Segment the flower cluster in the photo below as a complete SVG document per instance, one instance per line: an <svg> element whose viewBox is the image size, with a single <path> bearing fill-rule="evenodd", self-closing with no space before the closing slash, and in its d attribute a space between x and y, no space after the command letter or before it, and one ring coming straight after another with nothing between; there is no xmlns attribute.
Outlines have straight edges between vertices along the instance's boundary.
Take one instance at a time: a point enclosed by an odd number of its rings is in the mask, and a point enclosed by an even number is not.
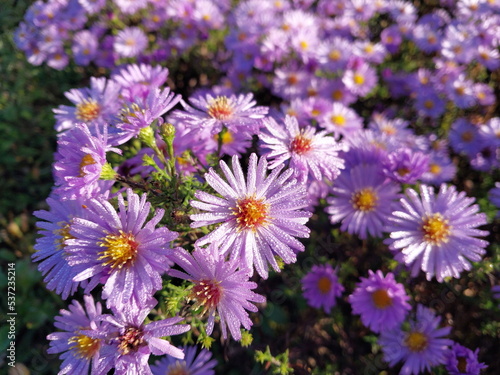
<svg viewBox="0 0 500 375"><path fill-rule="evenodd" d="M70 103L54 109L57 149L53 166L54 187L45 209L35 212L40 230L33 257L49 288L65 299L83 289L84 305L75 300L56 319L57 332L49 335L51 353L61 353L61 374L105 374L113 368L116 374L214 374L211 353L164 339L191 331L184 344L194 337L207 348L213 336L247 342L255 313L266 306L265 286L285 267L298 273L306 305L330 315L339 305L359 318L359 326L376 334L388 366L401 366L401 374L420 374L442 364L451 373L478 373L484 366L478 359L478 353L450 341L451 325L441 326L441 320L408 286L424 272L427 282L439 285L468 271L487 254L488 216L480 210L471 181L455 186L459 165L470 165L475 173L497 171L500 166L500 117L495 116L497 74L491 73L500 67L498 3L480 0L442 1L442 6L423 11L412 2L400 0L356 0L210 1L38 0L29 8L14 40L31 63L62 69L72 60L78 65L95 64L104 75L89 78L89 87L71 89L64 94ZM309 267L293 266L303 254L314 253L319 238L358 239L363 252L373 252L378 264L365 266L355 248L348 267L343 267L341 257L324 254ZM182 69L188 56L211 60L210 68L193 79ZM490 205L500 207L500 184L487 179ZM149 365L150 354L167 356ZM403 60L405 55L416 57L415 64ZM203 68L191 61L193 72Z"/></svg>

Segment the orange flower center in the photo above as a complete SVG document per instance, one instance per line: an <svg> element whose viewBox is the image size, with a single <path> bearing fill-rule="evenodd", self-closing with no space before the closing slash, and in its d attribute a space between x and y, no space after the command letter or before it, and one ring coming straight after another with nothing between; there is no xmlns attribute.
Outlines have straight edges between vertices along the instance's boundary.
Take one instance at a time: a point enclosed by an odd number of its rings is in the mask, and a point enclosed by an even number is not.
<svg viewBox="0 0 500 375"><path fill-rule="evenodd" d="M85 122L90 122L98 118L101 109L100 106L94 99L89 98L84 100L76 106L76 110L75 114L77 119L82 120Z"/></svg>
<svg viewBox="0 0 500 375"><path fill-rule="evenodd" d="M144 335L142 329L135 327L128 327L125 331L125 333L119 337L119 341L118 348L122 355L126 355L132 352L133 353L137 352L140 348L147 345L144 339Z"/></svg>
<svg viewBox="0 0 500 375"><path fill-rule="evenodd" d="M102 238L102 242L98 245L107 249L98 253L99 257L98 260L102 260L104 266L109 266L113 269L120 269L126 266L130 266L135 261L138 251L139 244L137 243L133 234L131 233L125 233L120 230L118 234L108 234L106 237Z"/></svg>
<svg viewBox="0 0 500 375"><path fill-rule="evenodd" d="M332 283L330 279L328 277L324 276L318 279L317 286L319 290L322 294L327 294L331 289Z"/></svg>
<svg viewBox="0 0 500 375"><path fill-rule="evenodd" d="M234 113L234 109L232 104L226 96L218 96L217 98L213 99L207 109L210 116L218 120L226 120L232 117L233 113Z"/></svg>
<svg viewBox="0 0 500 375"><path fill-rule="evenodd" d="M428 345L428 341L426 336L423 333L416 331L412 332L410 332L407 336L405 340L405 345L413 352L420 352L426 349Z"/></svg>
<svg viewBox="0 0 500 375"><path fill-rule="evenodd" d="M238 201L234 210L234 214L236 218L237 223L240 230L244 229L247 230L249 229L254 230L259 227L265 224L269 216L268 214L269 204L264 203L264 198L260 199L256 199L255 197L248 197Z"/></svg>
<svg viewBox="0 0 500 375"><path fill-rule="evenodd" d="M470 131L466 131L461 134L461 139L465 142L471 142L474 138L474 136L472 132Z"/></svg>
<svg viewBox="0 0 500 375"><path fill-rule="evenodd" d="M467 370L467 358L463 357L457 357L458 362L457 366L457 370L461 372L459 373L463 373L465 374Z"/></svg>
<svg viewBox="0 0 500 375"><path fill-rule="evenodd" d="M167 369L167 371L164 375L190 375L190 373L186 368L185 362L177 361L176 360L175 364L171 364Z"/></svg>
<svg viewBox="0 0 500 375"><path fill-rule="evenodd" d="M380 309L384 309L392 305L392 299L389 295L387 291L383 289L379 289L372 293L372 299L376 307Z"/></svg>
<svg viewBox="0 0 500 375"><path fill-rule="evenodd" d="M365 188L356 192L352 195L351 202L354 209L359 210L364 212L368 211L372 211L377 205L378 201L378 195L374 192L372 188Z"/></svg>
<svg viewBox="0 0 500 375"><path fill-rule="evenodd" d="M87 174L84 170L83 168L86 166L96 164L96 162L90 154L86 154L82 159L79 166L79 177L83 177Z"/></svg>
<svg viewBox="0 0 500 375"><path fill-rule="evenodd" d="M449 238L451 231L451 227L449 224L448 220L443 217L440 213L436 213L431 216L426 217L423 221L422 228L424 234L424 238L426 241L434 244L445 243L449 240Z"/></svg>
<svg viewBox="0 0 500 375"><path fill-rule="evenodd" d="M439 174L441 172L441 168L438 164L432 163L430 165L430 172L435 175Z"/></svg>
<svg viewBox="0 0 500 375"><path fill-rule="evenodd" d="M339 50L333 50L328 54L328 58L333 61L339 61L342 56Z"/></svg>

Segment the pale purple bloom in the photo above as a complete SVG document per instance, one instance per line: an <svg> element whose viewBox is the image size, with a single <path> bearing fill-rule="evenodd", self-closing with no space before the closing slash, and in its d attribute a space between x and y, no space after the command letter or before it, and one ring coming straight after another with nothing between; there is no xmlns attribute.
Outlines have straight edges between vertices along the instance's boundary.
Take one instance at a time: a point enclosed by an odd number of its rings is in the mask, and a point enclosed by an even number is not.
<svg viewBox="0 0 500 375"><path fill-rule="evenodd" d="M89 125L95 123L103 124L111 122L118 111L119 107L118 97L120 86L112 81L106 80L106 78L99 78L91 77L89 88L76 89L72 89L64 94L75 106L73 107L62 105L52 111L55 113L56 123L55 129L60 132L74 127L75 123L83 122Z"/></svg>
<svg viewBox="0 0 500 375"><path fill-rule="evenodd" d="M225 162L221 161L220 166L226 178L227 183L212 169L204 176L208 184L223 197L219 197L200 191L195 193L196 200L190 201L193 207L207 212L191 215L193 228L221 223L214 231L197 240L199 246L220 240L220 250L222 254L230 253L232 259L240 259L242 265L252 273L254 267L263 278L268 277L268 263L278 272L279 268L275 258L280 256L286 264L296 262L296 252L304 251L304 245L294 237L309 237L309 229L304 225L312 214L300 209L308 206L305 187L290 178L294 171L289 169L280 175L283 166L277 167L267 176L268 163L264 157L257 161L257 156L253 153L250 157L246 181L237 155L232 158L232 172Z"/></svg>
<svg viewBox="0 0 500 375"><path fill-rule="evenodd" d="M408 302L410 298L406 293L403 285L396 282L392 273L385 275L378 269L376 273L369 269L369 277L365 278L361 277L361 281L356 287L353 293L348 297L352 307L353 313L361 315L361 320L365 326L376 332L380 332L385 330L394 328L402 323L411 307Z"/></svg>
<svg viewBox="0 0 500 375"><path fill-rule="evenodd" d="M336 138L340 138L341 136L348 137L357 132L363 128L363 122L361 118L354 110L339 102L334 102L330 110L320 117L318 122L321 127L334 134Z"/></svg>
<svg viewBox="0 0 500 375"><path fill-rule="evenodd" d="M111 147L108 143L106 127L101 135L98 130L95 136L91 134L89 127L85 124L78 124L72 129L61 135L58 141L58 148L55 157L54 169L55 185L54 193L58 194L63 199L68 199L89 198L94 197L102 193L102 185L100 179L103 167L106 163L106 152L111 151L121 154L121 150Z"/></svg>
<svg viewBox="0 0 500 375"><path fill-rule="evenodd" d="M409 329L403 329L399 327L389 330L382 330L379 340L385 359L391 367L395 366L398 362L404 362L399 375L416 375L420 374L424 371L430 371L431 367L446 363L449 347L454 342L443 337L450 333L452 327L445 327L439 328L441 318L434 315L431 310L419 304L417 310L415 319L410 321Z"/></svg>
<svg viewBox="0 0 500 375"><path fill-rule="evenodd" d="M72 222L75 217L85 217L85 211L80 200L70 200L60 201L58 196L54 194L46 200L49 207L49 211L43 210L33 212L36 217L44 221L37 221L37 227L40 229L38 233L41 237L37 238L34 248L36 251L32 257L33 261L40 262L38 269L43 273L47 289L52 290L61 295L62 299L66 299L76 291L79 285L85 288L86 282L79 283L73 281L73 277L77 275L74 270L67 262L67 253L64 251L66 246L65 241L71 237L69 232Z"/></svg>
<svg viewBox="0 0 500 375"><path fill-rule="evenodd" d="M478 359L479 349L473 351L457 343L454 343L448 353L446 365L446 369L449 375L480 375L481 370L488 367L484 363L480 363Z"/></svg>
<svg viewBox="0 0 500 375"><path fill-rule="evenodd" d="M386 179L379 166L362 164L350 169L344 170L336 180L332 191L334 196L327 199L328 205L325 211L329 214L332 224L341 222L341 230L352 234L356 234L363 239L369 235L375 237L380 237L387 219L395 206L395 202L399 195L399 185Z"/></svg>
<svg viewBox="0 0 500 375"><path fill-rule="evenodd" d="M167 88L161 90L158 88L150 91L146 98L143 99L139 97L131 103L127 103L121 112L121 122L115 126L126 134L122 140L122 142L138 135L142 129L147 127L158 121L157 125L161 125L164 121L162 117L165 113L174 107L181 99L181 95L176 95Z"/></svg>
<svg viewBox="0 0 500 375"><path fill-rule="evenodd" d="M172 375L176 374L181 375L215 375L214 368L218 362L214 359L212 359L212 353L206 349L201 349L198 353L197 346L183 346L184 354L184 359L180 360L170 356L166 356L155 362L155 364L151 366L152 373L155 375Z"/></svg>
<svg viewBox="0 0 500 375"><path fill-rule="evenodd" d="M285 116L284 125L279 124L272 118L268 118L264 120L265 132L260 132L259 137L262 142L260 146L267 151L262 155L271 160L270 161L269 169L274 169L287 161L290 168L294 169L295 175L301 183L305 183L310 175L314 180L321 180L325 178L331 181L337 177L344 166L343 160L338 156L338 152L344 149L344 145L338 142L332 137L326 135L326 131L316 132L314 128L308 126L300 130L297 118L290 116Z"/></svg>
<svg viewBox="0 0 500 375"><path fill-rule="evenodd" d="M420 185L420 197L414 189L406 189L406 196L400 200L399 208L393 212L385 231L390 233L390 238L385 241L396 255L396 259L411 268L412 276L416 276L420 269L425 272L429 281L434 275L440 283L447 277L459 277L462 271L471 269L470 261L480 261L489 242L474 237L485 236L489 233L475 228L487 223L486 215L478 212L480 207L474 203L475 199L467 197L464 192L457 192L455 187L442 184L436 196L433 188L425 185Z"/></svg>
<svg viewBox="0 0 500 375"><path fill-rule="evenodd" d="M362 59L358 57L353 57L350 61L344 74L342 80L346 87L354 94L360 96L364 96L370 92L374 88L377 83L377 78L375 70L367 63Z"/></svg>
<svg viewBox="0 0 500 375"><path fill-rule="evenodd" d="M153 66L145 64L130 64L123 67L112 75L112 80L118 83L121 87L121 96L123 96L125 100L133 101L139 97L145 99L152 90L158 88L166 82L169 72L169 70L160 66Z"/></svg>
<svg viewBox="0 0 500 375"><path fill-rule="evenodd" d="M345 288L339 283L336 272L329 263L322 265L314 265L308 273L301 279L302 285L303 295L309 305L316 308L322 308L328 314L330 313L332 308L336 305L336 299L341 296L341 295Z"/></svg>
<svg viewBox="0 0 500 375"><path fill-rule="evenodd" d="M429 158L426 154L404 147L388 154L388 156L383 165L385 175L392 180L396 182L410 184L417 182L420 177L429 169Z"/></svg>
<svg viewBox="0 0 500 375"><path fill-rule="evenodd" d="M89 30L81 30L73 36L72 41L73 41L72 50L76 65L88 65L94 58L97 50L98 44L97 36Z"/></svg>
<svg viewBox="0 0 500 375"><path fill-rule="evenodd" d="M119 309L126 305L134 298L141 303L147 301L162 285L161 275L168 270L170 263L168 257L173 251L169 244L177 237L177 233L172 232L165 227L155 228L162 218L164 211L158 208L151 220L147 221L151 206L146 200L146 194L140 196L127 189L127 206L122 195L118 196L119 212L108 201L101 199L92 199L86 202L88 214L85 219L75 218L70 229L71 239L66 240L69 264L74 267L76 274L74 281L90 280L85 292L89 292L99 283L104 284L102 297L107 300L107 306Z"/></svg>
<svg viewBox="0 0 500 375"><path fill-rule="evenodd" d="M106 338L107 344L106 351L102 354L113 361L116 375L134 374L153 375L148 363L149 355L168 355L180 359L184 359L184 352L162 337L182 334L190 330L190 326L186 324L177 324L185 319L181 317L175 317L159 320L144 324L145 319L157 302L153 297L144 302L137 305L136 301L123 305L121 310L114 310L114 315L99 315L96 319L108 324L99 332L99 336Z"/></svg>
<svg viewBox="0 0 500 375"><path fill-rule="evenodd" d="M191 97L189 101L192 106L181 100L184 111L175 111L171 116L198 131L213 135L217 134L225 127L233 132L246 131L254 134L259 131L263 119L268 111L268 107L255 106L256 102L253 99L253 94L224 96L213 97L212 95L208 94L204 96Z"/></svg>
<svg viewBox="0 0 500 375"><path fill-rule="evenodd" d="M219 253L216 245L212 243L208 248L198 248L191 254L181 248L170 258L185 271L183 272L174 269L170 270L169 275L191 281L193 285L189 298L194 300L196 307L202 307L204 313L208 311L208 320L206 331L208 335L212 334L216 315L220 318L220 324L222 331L222 338L227 339L227 329L235 340L241 340L240 325L249 330L253 324L246 310L254 312L259 311L252 302L265 303L264 297L251 291L257 287L256 283L249 281L248 269L241 268L242 261L234 258L227 261Z"/></svg>
<svg viewBox="0 0 500 375"><path fill-rule="evenodd" d="M147 0L113 0L114 3L118 6L120 11L127 14L132 14L146 7L148 3Z"/></svg>
<svg viewBox="0 0 500 375"><path fill-rule="evenodd" d="M92 374L99 375L106 375L113 365L107 358L102 359L101 350L106 341L98 338L94 338L92 332L99 330L101 325L93 320L103 311L99 302L95 303L92 295L84 295L84 306L74 299L67 310L60 310L60 315L55 317L55 321L54 325L62 331L51 333L47 337L50 342L50 348L46 351L50 354L61 353L60 357L63 361L58 375L68 374L71 375L87 375L90 368Z"/></svg>
<svg viewBox="0 0 500 375"><path fill-rule="evenodd" d="M146 34L140 28L136 27L129 27L120 31L115 38L113 47L115 52L122 57L135 57L141 54L145 50L148 45L148 39Z"/></svg>
<svg viewBox="0 0 500 375"><path fill-rule="evenodd" d="M450 158L447 153L437 152L432 151L428 154L429 158L428 170L424 172L421 178L422 181L428 184L440 185L441 183L451 181L455 177L457 169L455 165Z"/></svg>

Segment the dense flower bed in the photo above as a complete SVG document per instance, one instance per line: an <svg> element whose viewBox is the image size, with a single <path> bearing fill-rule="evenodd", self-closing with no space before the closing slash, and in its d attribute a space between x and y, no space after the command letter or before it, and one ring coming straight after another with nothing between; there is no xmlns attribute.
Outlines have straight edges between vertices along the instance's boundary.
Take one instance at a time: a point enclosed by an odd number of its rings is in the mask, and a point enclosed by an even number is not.
<svg viewBox="0 0 500 375"><path fill-rule="evenodd" d="M499 1L467 0L415 4L400 0L285 0L271 1L51 0L34 2L16 32L15 41L32 64L47 64L56 70L82 66L94 73L88 85L64 93L71 103L53 109L58 140L53 169L55 185L47 201L48 209L35 212L40 230L33 257L43 275L48 289L67 299L83 291L83 304L74 299L56 318L57 331L49 336L51 353L60 353L62 374L153 374L213 374L216 363L208 351L215 337L252 346L252 328L270 297L258 288L265 279L295 267L309 309L319 309L328 317L344 300L366 334L372 333L385 364L402 374L420 374L437 368L452 374L477 374L488 365L481 362L481 350L451 339L454 320L439 315L411 285L424 274L427 283L443 284L462 277L499 249L491 247L487 227L494 217L481 211L473 190L456 186L463 167L481 176L497 176L500 164L500 120L497 109L500 80L500 5ZM319 238L334 237L336 241L355 241L375 259L373 264L358 264L324 253L305 269L296 261L313 251ZM286 356L273 357L269 350L258 352L257 359L283 374L293 371ZM493 213L500 205L500 182L492 181L485 206ZM183 335L185 344L201 343L204 349L174 346L175 335ZM185 83L181 61L199 75ZM151 354L165 358L149 364Z"/></svg>

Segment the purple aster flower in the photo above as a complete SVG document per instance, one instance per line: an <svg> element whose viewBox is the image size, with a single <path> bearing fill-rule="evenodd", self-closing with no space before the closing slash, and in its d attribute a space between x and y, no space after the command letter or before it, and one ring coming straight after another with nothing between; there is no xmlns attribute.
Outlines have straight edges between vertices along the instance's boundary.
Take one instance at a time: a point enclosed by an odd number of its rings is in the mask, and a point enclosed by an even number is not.
<svg viewBox="0 0 500 375"><path fill-rule="evenodd" d="M479 375L482 369L489 367L483 363L479 363L478 359L478 355L479 349L473 351L457 343L453 343L450 351L449 349L446 365L446 369L450 375Z"/></svg>
<svg viewBox="0 0 500 375"><path fill-rule="evenodd" d="M435 119L442 115L445 112L446 102L441 96L437 94L433 88L427 88L425 89L421 88L415 93L417 94L414 105L419 114L423 116L427 116Z"/></svg>
<svg viewBox="0 0 500 375"><path fill-rule="evenodd" d="M181 99L181 95L176 95L167 88L162 90L158 89L151 90L145 99L137 98L134 102L130 103L123 108L121 112L122 122L115 126L126 133L120 141L123 142L137 136L143 128L146 128L158 120L158 125L161 125L164 121L162 117L165 113L174 107Z"/></svg>
<svg viewBox="0 0 500 375"><path fill-rule="evenodd" d="M354 110L339 102L334 102L330 110L321 117L318 122L320 126L329 132L333 132L338 139L341 136L348 137L362 129L363 123L361 118Z"/></svg>
<svg viewBox="0 0 500 375"><path fill-rule="evenodd" d="M338 282L338 278L335 270L328 263L323 265L314 265L311 269L302 279L302 286L303 294L307 301L308 305L317 308L324 308L325 313L329 314L331 310L336 304L336 299L341 296L342 292L344 291L344 287Z"/></svg>
<svg viewBox="0 0 500 375"><path fill-rule="evenodd" d="M387 219L395 206L395 202L399 195L399 185L386 179L378 165L366 165L362 164L342 172L337 179L333 188L334 197L327 198L328 206L325 211L330 215L330 221L334 224L341 221L341 230L352 234L356 234L363 239L369 235L375 237L380 237Z"/></svg>
<svg viewBox="0 0 500 375"><path fill-rule="evenodd" d="M98 338L94 338L93 331L99 330L101 325L93 320L103 311L99 302L95 303L91 295L84 295L84 306L74 299L70 305L68 310L60 310L60 315L55 317L55 326L62 331L49 334L47 338L50 342L50 347L47 352L50 354L61 353L60 357L63 361L60 370L58 374L87 375L90 368L92 374L101 375L105 375L112 367L112 363L101 357L101 349L105 344L104 340Z"/></svg>
<svg viewBox="0 0 500 375"><path fill-rule="evenodd" d="M84 8L87 13L92 14L98 13L104 6L106 2L106 0L78 0L78 1L83 8Z"/></svg>
<svg viewBox="0 0 500 375"><path fill-rule="evenodd" d="M124 57L135 57L141 54L145 50L148 45L148 39L146 34L140 28L136 27L127 27L119 32L116 37L114 41L114 50L119 56Z"/></svg>
<svg viewBox="0 0 500 375"><path fill-rule="evenodd" d="M357 286L352 295L348 296L352 307L353 313L361 315L361 319L363 324L375 332L379 332L391 329L401 324L405 319L407 313L411 308L408 302L409 298L402 284L396 282L392 273L388 273L385 277L380 269L375 273L369 269L369 278L360 277L361 281Z"/></svg>
<svg viewBox="0 0 500 375"><path fill-rule="evenodd" d="M183 348L185 356L183 360L179 360L169 356L167 356L155 362L156 363L150 367L154 375L183 375L181 374L190 375L215 375L214 368L218 362L214 359L212 359L212 353L206 349L202 349L198 354L196 346L185 346Z"/></svg>
<svg viewBox="0 0 500 375"><path fill-rule="evenodd" d="M177 324L185 318L179 317L173 317L144 324L145 319L157 302L153 297L146 302L137 304L133 303L125 304L121 310L114 311L114 315L101 315L95 319L107 323L104 329L100 330L99 335L106 338L108 345L102 355L112 359L115 369L115 374L136 374L153 375L148 363L149 355L168 355L180 359L184 359L184 352L162 337L182 334L190 330L190 326L185 324Z"/></svg>
<svg viewBox="0 0 500 375"><path fill-rule="evenodd" d="M459 118L454 122L452 123L449 135L450 144L454 151L458 153L462 152L471 157L473 157L480 152L484 144L484 140L480 137L478 128L470 122L463 118Z"/></svg>
<svg viewBox="0 0 500 375"><path fill-rule="evenodd" d="M494 117L489 119L486 123L481 125L478 130L479 132L479 136L483 138L483 142L497 148L500 148L500 117Z"/></svg>
<svg viewBox="0 0 500 375"><path fill-rule="evenodd" d="M323 56L320 60L321 67L326 70L334 72L345 69L352 54L352 46L350 41L346 39L338 37L336 37L322 43L318 48L319 52Z"/></svg>
<svg viewBox="0 0 500 375"><path fill-rule="evenodd" d="M491 189L488 193L488 196L491 203L496 206L498 211L500 211L500 182L495 182L495 187ZM497 212L497 217L499 217L500 216L500 212Z"/></svg>
<svg viewBox="0 0 500 375"><path fill-rule="evenodd" d="M114 73L111 78L121 86L120 94L124 99L132 102L139 97L145 100L150 92L151 91L160 87L166 82L169 72L169 70L160 66L153 66L145 64L130 64L123 67L117 72Z"/></svg>
<svg viewBox="0 0 500 375"><path fill-rule="evenodd" d="M392 54L397 53L402 42L402 36L397 25L392 25L383 29L380 35L382 43L388 51Z"/></svg>
<svg viewBox="0 0 500 375"><path fill-rule="evenodd" d="M191 97L189 101L194 107L192 107L182 100L180 101L185 111L175 111L172 115L174 118L199 131L214 135L218 133L225 127L233 132L246 131L254 134L258 132L264 117L268 113L268 108L259 106L255 107L255 102L252 94L242 95L220 96L214 97L208 93L206 96Z"/></svg>
<svg viewBox="0 0 500 375"><path fill-rule="evenodd" d="M84 122L88 124L95 123L103 124L111 122L113 118L119 110L118 97L120 86L112 81L108 81L104 78L99 78L91 77L90 88L72 89L64 94L75 106L73 107L62 105L52 111L55 113L56 123L55 128L58 132L73 128L75 123Z"/></svg>
<svg viewBox="0 0 500 375"><path fill-rule="evenodd" d="M248 330L252 327L252 322L246 310L254 312L258 311L257 307L251 302L264 303L266 298L253 292L257 284L249 281L248 269L240 268L242 262L238 259L233 259L226 261L223 256L219 255L216 245L212 243L207 249L198 248L191 254L181 248L170 258L186 272L171 269L168 275L191 281L194 285L191 291L189 298L195 301L195 308L202 307L204 313L208 312L208 321L206 332L210 335L213 331L216 314L220 319L223 339L227 339L227 327L235 340L241 340L240 325Z"/></svg>
<svg viewBox="0 0 500 375"><path fill-rule="evenodd" d="M309 229L304 225L312 213L300 209L308 206L305 186L298 184L296 180L289 180L294 171L290 169L279 175L283 165L276 168L266 177L268 163L263 156L257 163L257 157L254 153L250 157L246 182L238 157L232 156L232 172L225 162L221 161L220 166L227 180L227 183L212 169L204 176L207 181L223 198L200 191L195 193L196 200L190 201L193 207L207 212L191 215L193 228L221 223L214 231L196 241L199 246L216 241L220 241L220 250L223 255L231 250L231 258L240 260L251 274L254 266L263 279L268 277L268 262L276 271L280 271L275 256L280 257L288 264L296 261L296 252L304 251L304 245L294 237L309 237Z"/></svg>
<svg viewBox="0 0 500 375"><path fill-rule="evenodd" d="M294 69L289 67L287 68L278 68L274 71L274 75L272 83L272 93L284 99L289 100L297 98L303 98L307 92L307 87L313 78L312 74L303 69Z"/></svg>
<svg viewBox="0 0 500 375"><path fill-rule="evenodd" d="M392 180L399 183L412 184L418 181L418 179L429 169L429 158L426 154L406 148L401 148L393 152L389 153L387 158L383 166L385 175Z"/></svg>
<svg viewBox="0 0 500 375"><path fill-rule="evenodd" d="M338 152L344 149L344 145L335 141L333 137L326 136L326 130L316 133L314 128L308 126L304 129L300 129L297 119L291 116L285 116L284 125L280 125L272 118L268 118L264 120L264 125L267 132L260 133L259 137L262 142L261 147L270 150L262 155L271 159L269 168L273 169L289 160L288 166L295 170L295 175L301 183L305 183L309 175L316 180L321 180L326 177L329 180L333 180L340 174L340 170L345 166L343 160L338 157Z"/></svg>
<svg viewBox="0 0 500 375"><path fill-rule="evenodd" d="M58 148L55 157L54 171L55 185L54 193L58 194L63 199L67 199L90 198L102 194L102 182L100 178L103 166L106 164L106 152L111 151L121 154L121 150L112 147L108 145L107 130L105 126L103 135L98 132L95 136L91 134L89 127L85 124L77 124L74 128L61 135L58 141Z"/></svg>
<svg viewBox="0 0 500 375"><path fill-rule="evenodd" d="M480 261L488 242L474 237L479 236L485 236L489 233L475 228L487 223L486 214L478 213L479 209L478 204L473 204L476 199L467 197L464 192L457 192L455 187L442 184L436 196L433 188L425 185L420 186L421 198L414 189L406 189L406 196L400 200L399 208L394 211L385 230L390 233L390 238L385 241L396 254L396 259L403 262L412 269L412 276L416 276L420 269L425 272L428 280L434 276L441 283L445 277L459 277L461 271L471 269L470 261Z"/></svg>
<svg viewBox="0 0 500 375"><path fill-rule="evenodd" d="M113 0L113 1L119 8L121 12L128 14L132 14L146 7L148 3L147 0Z"/></svg>
<svg viewBox="0 0 500 375"><path fill-rule="evenodd" d="M38 221L36 226L40 228L38 234L42 236L37 239L34 248L36 251L32 257L33 261L40 262L38 269L43 273L47 289L54 291L64 299L73 294L77 289L79 285L85 286L86 282L79 283L72 280L76 274L73 268L68 264L65 241L73 236L69 235L69 230L75 217L85 217L85 211L80 200L70 200L60 201L56 194L46 199L49 206L49 211L43 210L34 212L35 216L45 221Z"/></svg>
<svg viewBox="0 0 500 375"><path fill-rule="evenodd" d="M455 177L457 169L448 155L444 153L440 152L429 152L429 161L428 170L422 175L421 180L428 184L440 185L441 183L451 181Z"/></svg>
<svg viewBox="0 0 500 375"><path fill-rule="evenodd" d="M81 30L74 35L72 39L73 43L72 47L72 51L76 64L85 66L89 64L94 58L97 50L98 44L98 40L96 35L88 30Z"/></svg>
<svg viewBox="0 0 500 375"><path fill-rule="evenodd" d="M389 330L383 330L380 335L379 342L384 353L384 358L391 367L402 361L404 362L399 375L416 375L421 374L424 370L430 371L431 367L446 363L446 356L452 341L443 337L449 334L451 327L445 327L439 328L440 321L440 317L435 316L431 310L419 304L417 307L416 318L408 323L410 324L408 331L399 327Z"/></svg>
<svg viewBox="0 0 500 375"><path fill-rule="evenodd" d="M370 92L374 88L377 83L377 78L375 70L367 63L362 59L358 57L353 57L350 61L344 74L342 80L346 87L354 94L360 96L364 96Z"/></svg>
<svg viewBox="0 0 500 375"><path fill-rule="evenodd" d="M74 267L76 274L74 281L90 280L85 292L90 292L99 282L104 284L102 297L107 300L107 307L123 308L134 296L140 304L145 302L151 295L162 287L161 274L167 271L170 263L168 256L172 253L169 243L177 237L177 233L172 232L165 227L155 228L162 218L164 211L158 208L151 220L146 222L152 205L146 201L146 194L140 196L127 189L127 207L121 194L118 198L119 212L108 201L101 199L92 199L86 202L88 214L86 219L75 218L70 229L70 234L74 238L66 240L69 264Z"/></svg>

